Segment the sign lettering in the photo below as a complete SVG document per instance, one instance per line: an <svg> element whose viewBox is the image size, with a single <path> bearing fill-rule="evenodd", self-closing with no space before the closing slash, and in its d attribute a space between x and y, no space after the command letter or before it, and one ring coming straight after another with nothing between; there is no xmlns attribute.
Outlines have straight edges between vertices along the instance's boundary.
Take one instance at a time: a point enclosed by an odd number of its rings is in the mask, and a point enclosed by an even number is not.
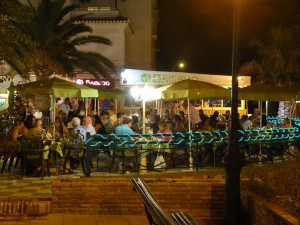
<svg viewBox="0 0 300 225"><path fill-rule="evenodd" d="M77 79L75 82L78 84L82 85L86 85L101 86L110 87L111 85L110 81L104 80L87 79L86 79Z"/></svg>

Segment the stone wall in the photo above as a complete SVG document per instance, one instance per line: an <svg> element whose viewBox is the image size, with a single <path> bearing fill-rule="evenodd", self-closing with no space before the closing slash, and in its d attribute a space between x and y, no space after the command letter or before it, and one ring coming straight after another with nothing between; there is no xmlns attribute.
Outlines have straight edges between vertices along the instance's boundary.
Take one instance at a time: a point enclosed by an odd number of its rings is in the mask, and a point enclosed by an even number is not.
<svg viewBox="0 0 300 225"><path fill-rule="evenodd" d="M243 212L243 219L244 225L300 225L300 220L292 216L286 212L282 210L274 204L267 201L248 190L243 190L241 193L241 201Z"/></svg>
<svg viewBox="0 0 300 225"><path fill-rule="evenodd" d="M279 192L292 194L294 196L300 197L300 160L289 161L275 164L259 166L247 167L243 168L242 173L242 179L253 179L258 180L262 182L267 186Z"/></svg>
<svg viewBox="0 0 300 225"><path fill-rule="evenodd" d="M93 214L113 214L136 215L145 214L142 201L138 195L133 189L129 176L121 177L101 177L67 180L54 180L52 183L52 212L57 213L70 213ZM197 218L221 218L223 214L224 183L224 179L208 179L202 180L197 176L174 178L165 178L157 177L153 178L147 177L142 177L145 181L154 195L166 210L171 213L181 211L185 211Z"/></svg>

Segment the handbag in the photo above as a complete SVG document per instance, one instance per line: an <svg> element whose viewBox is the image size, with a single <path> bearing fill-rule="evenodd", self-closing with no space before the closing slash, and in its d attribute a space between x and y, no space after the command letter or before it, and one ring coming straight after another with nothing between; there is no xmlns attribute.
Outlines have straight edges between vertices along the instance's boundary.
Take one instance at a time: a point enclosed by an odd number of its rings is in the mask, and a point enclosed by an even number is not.
<svg viewBox="0 0 300 225"><path fill-rule="evenodd" d="M164 158L162 154L160 153L161 145L159 145L157 156L157 157L154 163L154 169L162 169L166 168L166 163Z"/></svg>

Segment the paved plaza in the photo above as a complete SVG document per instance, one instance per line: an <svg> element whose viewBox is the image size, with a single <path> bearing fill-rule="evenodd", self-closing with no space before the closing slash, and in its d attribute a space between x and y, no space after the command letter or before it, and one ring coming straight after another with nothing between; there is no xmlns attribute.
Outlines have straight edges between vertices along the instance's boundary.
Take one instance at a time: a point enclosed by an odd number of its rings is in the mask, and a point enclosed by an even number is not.
<svg viewBox="0 0 300 225"><path fill-rule="evenodd" d="M0 224L7 225L143 225L148 223L146 216L141 215L135 216L137 215L91 215L69 214L50 214L47 216L38 218L30 219L23 217L19 218L19 220L14 220L17 218L11 218L12 221L9 221L9 217L4 220L0 218Z"/></svg>

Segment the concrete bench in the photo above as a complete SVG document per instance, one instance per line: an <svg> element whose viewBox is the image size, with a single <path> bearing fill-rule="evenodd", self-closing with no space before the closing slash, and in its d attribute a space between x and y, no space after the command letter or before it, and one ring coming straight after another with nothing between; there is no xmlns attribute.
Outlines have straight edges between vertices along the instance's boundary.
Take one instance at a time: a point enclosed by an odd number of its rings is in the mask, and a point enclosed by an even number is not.
<svg viewBox="0 0 300 225"><path fill-rule="evenodd" d="M148 221L149 221L150 225L186 225L198 225L198 224L194 218L187 213L183 212L174 213L170 215L162 206L151 192L148 187L142 179L138 178L132 178L131 181L133 185L135 190L138 192L141 197L143 201Z"/></svg>

